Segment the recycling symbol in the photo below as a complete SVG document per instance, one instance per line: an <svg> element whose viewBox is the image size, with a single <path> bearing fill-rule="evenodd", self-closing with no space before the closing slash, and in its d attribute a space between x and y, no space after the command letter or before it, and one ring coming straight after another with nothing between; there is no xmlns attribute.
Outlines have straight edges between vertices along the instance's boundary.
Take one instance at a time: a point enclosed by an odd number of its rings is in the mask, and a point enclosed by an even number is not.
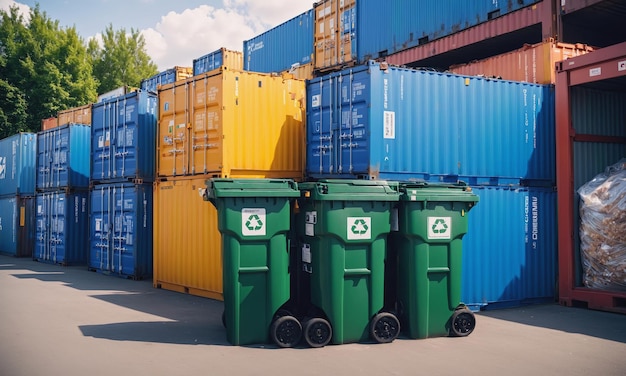
<svg viewBox="0 0 626 376"><path fill-rule="evenodd" d="M435 234L443 234L448 230L448 226L445 222L445 220L440 218L441 219L436 219L433 225L432 226L432 232Z"/></svg>
<svg viewBox="0 0 626 376"><path fill-rule="evenodd" d="M354 223L351 228L352 233L355 234L361 235L366 234L369 228L364 219L356 219Z"/></svg>
<svg viewBox="0 0 626 376"><path fill-rule="evenodd" d="M245 224L246 228L251 231L258 231L263 227L263 223L262 221L257 214L253 214L248 217L248 218Z"/></svg>

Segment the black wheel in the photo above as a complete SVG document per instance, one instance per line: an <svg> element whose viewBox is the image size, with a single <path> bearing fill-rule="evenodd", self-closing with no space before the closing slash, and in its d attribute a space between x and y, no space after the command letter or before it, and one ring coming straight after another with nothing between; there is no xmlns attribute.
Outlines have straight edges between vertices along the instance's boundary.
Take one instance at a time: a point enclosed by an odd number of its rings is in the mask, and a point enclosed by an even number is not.
<svg viewBox="0 0 626 376"><path fill-rule="evenodd" d="M279 347L287 348L296 346L302 337L302 327L299 321L295 317L288 315L277 318L271 325L270 332L272 339Z"/></svg>
<svg viewBox="0 0 626 376"><path fill-rule="evenodd" d="M377 343L389 343L396 339L400 332L400 323L398 319L394 314L387 312L381 312L372 319L370 325L370 335Z"/></svg>
<svg viewBox="0 0 626 376"><path fill-rule="evenodd" d="M459 337L467 336L472 333L475 327L475 317L473 313L468 309L465 308L456 310L452 316L451 335Z"/></svg>
<svg viewBox="0 0 626 376"><path fill-rule="evenodd" d="M332 330L331 326L328 321L322 318L316 317L314 318L308 319L304 325L303 333L305 340L311 348L312 347L317 348L326 346L330 342L332 335Z"/></svg>
<svg viewBox="0 0 626 376"><path fill-rule="evenodd" d="M225 311L223 311L221 317L222 323L224 327L225 329L226 327L226 320Z"/></svg>

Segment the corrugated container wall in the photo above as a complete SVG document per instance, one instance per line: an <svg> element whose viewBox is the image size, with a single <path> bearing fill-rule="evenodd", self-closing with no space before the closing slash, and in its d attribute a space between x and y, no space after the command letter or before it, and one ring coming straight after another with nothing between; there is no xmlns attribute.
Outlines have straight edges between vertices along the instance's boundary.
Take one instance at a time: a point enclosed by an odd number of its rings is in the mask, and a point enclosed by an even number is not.
<svg viewBox="0 0 626 376"><path fill-rule="evenodd" d="M42 125L41 130L45 130L53 128L58 126L58 118L56 117L49 117L51 118L42 119Z"/></svg>
<svg viewBox="0 0 626 376"><path fill-rule="evenodd" d="M90 213L89 220L90 246L88 267L99 272L135 279L141 279L152 275L153 259L153 189L151 184L112 183L94 186L90 194Z"/></svg>
<svg viewBox="0 0 626 376"><path fill-rule="evenodd" d="M35 226L34 213L35 200L34 196L27 197L19 196L14 196L10 197L0 197L0 253L6 254L19 257L32 257L35 238Z"/></svg>
<svg viewBox="0 0 626 376"><path fill-rule="evenodd" d="M225 48L221 48L217 50L193 60L193 76L208 72L220 68L232 70L243 70L243 56L242 52L229 50Z"/></svg>
<svg viewBox="0 0 626 376"><path fill-rule="evenodd" d="M392 1L356 0L327 0L315 4L315 68L325 68L352 62L363 63L370 59L377 59L452 34L541 1L535 0L501 1L489 0L466 1L462 0L450 0L443 2L436 0L396 0Z"/></svg>
<svg viewBox="0 0 626 376"><path fill-rule="evenodd" d="M305 81L267 74L225 70L197 76L181 82L164 86L159 92L158 176L186 176L198 174L209 174L216 177L230 177L237 175L252 177L272 177L301 179L303 167L303 137L305 109Z"/></svg>
<svg viewBox="0 0 626 376"><path fill-rule="evenodd" d="M33 254L33 259L43 262L57 264L68 265L72 264L79 265L86 264L89 252L88 191L82 191L68 192L62 191L37 193L36 198L36 227L35 248Z"/></svg>
<svg viewBox="0 0 626 376"><path fill-rule="evenodd" d="M153 283L155 287L200 296L222 300L223 285L222 278L222 252L221 235L218 229L217 210L209 203L204 201L199 190L206 188L206 177L181 180L157 181L154 187L154 255Z"/></svg>
<svg viewBox="0 0 626 376"><path fill-rule="evenodd" d="M91 176L92 182L109 182L125 180L131 180L153 182L156 168L156 153L157 95L144 90L140 90L129 94L104 101L93 106L93 122L91 128Z"/></svg>
<svg viewBox="0 0 626 376"><path fill-rule="evenodd" d="M142 80L140 84L140 89L152 92L157 93L159 86L176 82L177 81L183 80L193 76L193 67L187 67L175 66L175 67L161 72L149 78Z"/></svg>
<svg viewBox="0 0 626 376"><path fill-rule="evenodd" d="M91 126L79 124L70 124L37 133L37 163L36 190L52 190L61 188L78 189L85 189L89 188L90 164Z"/></svg>
<svg viewBox="0 0 626 376"><path fill-rule="evenodd" d="M243 49L244 69L249 71L262 72L281 72L289 69L295 64L304 65L312 62L314 41L314 13L311 9L253 38L243 42Z"/></svg>
<svg viewBox="0 0 626 376"><path fill-rule="evenodd" d="M520 49L504 54L494 56L489 58L460 65L451 66L450 71L457 74L490 77L497 77L506 80L519 81L542 84L555 84L555 63L573 57L592 52L593 48L585 45L561 43L551 40L532 45L527 45Z"/></svg>
<svg viewBox="0 0 626 376"><path fill-rule="evenodd" d="M137 88L130 87L126 86L122 86L120 87L112 90L99 95L97 98L97 103L100 103L106 100L108 100L128 94L133 92L137 90Z"/></svg>
<svg viewBox="0 0 626 376"><path fill-rule="evenodd" d="M468 234L463 238L462 285L461 300L473 309L501 308L539 302L550 302L556 300L556 271L557 267L556 234L556 192L551 188L518 188L481 186L473 187L473 192L480 197L480 203L470 213Z"/></svg>
<svg viewBox="0 0 626 376"><path fill-rule="evenodd" d="M12 136L0 140L0 196L13 195L34 195L35 191L35 174L37 155L37 136L33 133L19 133Z"/></svg>
<svg viewBox="0 0 626 376"><path fill-rule="evenodd" d="M473 184L529 184L554 185L555 175L554 128L554 94L551 86L470 77L391 67L371 62L369 65L348 69L308 81L307 86L307 143L306 174L311 177L355 177L371 179L398 179L419 178L430 181L455 181L459 178Z"/></svg>
<svg viewBox="0 0 626 376"><path fill-rule="evenodd" d="M76 107L58 112L57 116L58 120L58 126L62 126L68 124L82 124L89 125L91 124L92 108L92 104Z"/></svg>

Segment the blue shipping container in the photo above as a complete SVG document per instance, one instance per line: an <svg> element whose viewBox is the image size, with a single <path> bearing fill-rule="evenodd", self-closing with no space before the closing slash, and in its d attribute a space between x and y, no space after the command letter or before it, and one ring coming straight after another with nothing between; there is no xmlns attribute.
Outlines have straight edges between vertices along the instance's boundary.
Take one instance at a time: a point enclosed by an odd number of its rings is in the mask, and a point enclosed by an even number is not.
<svg viewBox="0 0 626 376"><path fill-rule="evenodd" d="M153 181L156 169L156 126L157 96L144 90L140 90L132 93L93 105L92 112L91 141L92 157L91 178L93 182L110 182L126 180L142 180L148 182Z"/></svg>
<svg viewBox="0 0 626 376"><path fill-rule="evenodd" d="M244 69L249 71L269 73L289 70L292 66L311 63L314 52L314 34L315 28L314 23L315 12L311 9L249 40L243 41Z"/></svg>
<svg viewBox="0 0 626 376"><path fill-rule="evenodd" d="M35 191L35 174L37 150L36 147L37 138L35 133L19 133L1 140L0 141L0 196L13 195L34 195Z"/></svg>
<svg viewBox="0 0 626 376"><path fill-rule="evenodd" d="M376 59L464 30L497 17L520 9L541 1L535 0L502 1L494 0L448 0L444 1L436 0L395 0L391 1L369 0L356 0L357 15L355 35L351 38L356 40L356 54L359 62L365 62L370 59ZM377 24L381 27L372 27ZM385 32L380 32L383 27Z"/></svg>
<svg viewBox="0 0 626 376"><path fill-rule="evenodd" d="M141 279L152 274L153 236L153 194L152 185L148 184L114 183L94 186L91 192L90 219L90 244L89 267L97 271L134 279Z"/></svg>
<svg viewBox="0 0 626 376"><path fill-rule="evenodd" d="M463 239L462 283L461 300L473 310L511 307L525 304L554 301L556 297L557 241L556 192L550 188L522 188L475 186L472 191L480 197L480 203L469 212L469 225L468 232Z"/></svg>
<svg viewBox="0 0 626 376"><path fill-rule="evenodd" d="M0 197L0 252L8 255L20 257L31 257L33 252L34 242L35 237L34 234L34 208L35 200L34 196L14 196L12 197Z"/></svg>
<svg viewBox="0 0 626 376"><path fill-rule="evenodd" d="M151 77L142 80L140 84L140 89L151 92L156 94L159 86L175 82L190 77L191 69L186 67L177 67L179 66L163 71Z"/></svg>
<svg viewBox="0 0 626 376"><path fill-rule="evenodd" d="M79 124L68 124L63 126L39 132L37 136L37 164L36 187L38 191L49 190L56 190L60 188L75 189L87 189L89 185L90 169L90 143L91 131L90 126Z"/></svg>
<svg viewBox="0 0 626 376"><path fill-rule="evenodd" d="M86 264L89 251L88 210L88 191L82 191L68 192L64 191L44 192L36 194L36 227L35 248L33 254L33 259L43 262L63 265L78 264Z"/></svg>
<svg viewBox="0 0 626 376"><path fill-rule="evenodd" d="M231 51L224 48L221 48L217 50L193 60L193 74L194 76L214 70L224 66L227 69L234 69L241 70L243 69L242 54L241 52Z"/></svg>
<svg viewBox="0 0 626 376"><path fill-rule="evenodd" d="M523 181L535 181L539 184L553 185L555 178L555 153L554 94L552 86L479 78L385 66L371 61L368 65L333 73L307 81L307 150L306 173L312 178L339 177L403 180L417 178L429 181L453 181L460 179L469 181L473 184L518 184Z"/></svg>

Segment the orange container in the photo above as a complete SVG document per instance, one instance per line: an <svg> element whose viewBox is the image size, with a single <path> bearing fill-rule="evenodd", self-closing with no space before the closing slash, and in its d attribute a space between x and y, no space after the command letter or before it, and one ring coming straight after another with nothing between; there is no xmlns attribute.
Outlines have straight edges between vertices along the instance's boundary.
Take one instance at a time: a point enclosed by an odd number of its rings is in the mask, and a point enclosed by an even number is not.
<svg viewBox="0 0 626 376"><path fill-rule="evenodd" d="M356 7L356 0L325 0L314 5L315 17L315 33L314 37L315 51L315 69L321 69L344 65L352 62L355 57L352 54L352 44L357 42L353 40L354 36L355 25L348 23L342 22L342 15Z"/></svg>
<svg viewBox="0 0 626 376"><path fill-rule="evenodd" d="M309 80L314 78L314 73L313 63L306 64L298 64L293 66L288 70L283 73L292 75L293 78L301 80Z"/></svg>
<svg viewBox="0 0 626 376"><path fill-rule="evenodd" d="M57 127L58 125L58 121L57 117L49 117L51 118L42 119L42 125L41 130L46 130Z"/></svg>
<svg viewBox="0 0 626 376"><path fill-rule="evenodd" d="M449 68L453 73L474 76L496 77L507 80L544 84L555 84L555 63L593 51L593 48L582 44L571 44L556 42L552 39L544 42L532 45L526 45L520 49L507 53L481 60L459 65L454 65Z"/></svg>
<svg viewBox="0 0 626 376"><path fill-rule="evenodd" d="M241 177L286 178L301 179L303 175L305 96L305 81L295 79L289 75L280 76L246 71L222 70L198 75L183 81L162 86L159 92L159 109L157 170L160 177L202 175L217 177Z"/></svg>
<svg viewBox="0 0 626 376"><path fill-rule="evenodd" d="M82 106L73 108L58 112L58 127L66 124L78 124L91 125L92 104Z"/></svg>
<svg viewBox="0 0 626 376"><path fill-rule="evenodd" d="M208 202L203 200L200 190L206 188L206 176L154 182L153 283L155 287L214 299L223 300L221 235L217 226L217 210Z"/></svg>

